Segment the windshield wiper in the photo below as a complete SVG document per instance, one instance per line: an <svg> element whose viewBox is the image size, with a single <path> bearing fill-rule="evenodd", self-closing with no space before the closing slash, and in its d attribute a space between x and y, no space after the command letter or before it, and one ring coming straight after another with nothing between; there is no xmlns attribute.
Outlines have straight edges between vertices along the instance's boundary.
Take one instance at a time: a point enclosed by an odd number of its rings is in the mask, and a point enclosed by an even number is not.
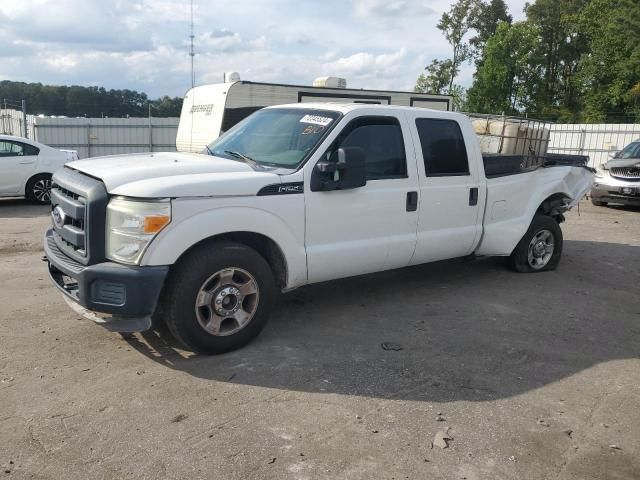
<svg viewBox="0 0 640 480"><path fill-rule="evenodd" d="M250 165L255 167L259 166L259 163L250 157L246 155L236 151L225 150L224 153L243 160Z"/></svg>

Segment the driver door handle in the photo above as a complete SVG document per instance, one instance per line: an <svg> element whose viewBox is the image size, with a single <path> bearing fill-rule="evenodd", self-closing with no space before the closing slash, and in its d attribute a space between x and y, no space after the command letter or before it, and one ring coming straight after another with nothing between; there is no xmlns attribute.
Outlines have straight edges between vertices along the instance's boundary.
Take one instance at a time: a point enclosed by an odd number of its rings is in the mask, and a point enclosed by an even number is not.
<svg viewBox="0 0 640 480"><path fill-rule="evenodd" d="M410 191L412 192L407 192L406 201L406 211L408 212L412 212L417 210L418 202L418 193L415 191Z"/></svg>
<svg viewBox="0 0 640 480"><path fill-rule="evenodd" d="M478 203L478 188L476 187L471 187L469 193L469 206L476 206Z"/></svg>

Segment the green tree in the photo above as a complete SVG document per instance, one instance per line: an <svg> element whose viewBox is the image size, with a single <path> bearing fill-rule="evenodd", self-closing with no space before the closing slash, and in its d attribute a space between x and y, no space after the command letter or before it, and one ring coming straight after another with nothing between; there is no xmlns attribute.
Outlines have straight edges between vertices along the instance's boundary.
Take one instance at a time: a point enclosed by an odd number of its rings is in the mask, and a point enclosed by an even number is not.
<svg viewBox="0 0 640 480"><path fill-rule="evenodd" d="M477 33L470 39L469 43L476 57L480 58L485 45L489 38L494 35L500 22L504 22L508 24L512 24L512 17L509 13L504 0L490 0L489 2L479 1L473 7L469 17L469 26Z"/></svg>
<svg viewBox="0 0 640 480"><path fill-rule="evenodd" d="M127 89L121 90L107 90L103 87L61 86L42 85L41 83L30 83L7 81L0 81L0 101L4 98L15 101L25 99L27 103L28 113L49 115L82 116L94 117L107 116L119 117L124 116L134 116L138 117L147 115L149 102L154 106L153 116L179 116L182 103L180 98L163 97L157 100L149 100L145 93Z"/></svg>
<svg viewBox="0 0 640 480"><path fill-rule="evenodd" d="M159 99L151 102L153 108L152 113L153 116L166 117L176 117L180 116L183 100L182 98L176 97L163 96Z"/></svg>
<svg viewBox="0 0 640 480"><path fill-rule="evenodd" d="M451 91L456 77L462 64L469 59L471 51L470 46L463 40L470 27L469 21L471 12L476 0L457 0L448 12L444 12L437 26L443 33L453 50L453 54L451 60L450 76L448 90Z"/></svg>
<svg viewBox="0 0 640 480"><path fill-rule="evenodd" d="M535 111L547 115L567 115L576 114L580 107L577 95L575 79L580 60L584 54L588 54L589 46L580 30L576 28L575 16L592 0L537 0L532 4L527 4L525 8L528 21L538 29L540 41L538 47L537 57L542 63L542 76L536 89Z"/></svg>
<svg viewBox="0 0 640 480"><path fill-rule="evenodd" d="M448 93L451 82L452 62L451 60L439 60L435 59L425 68L426 74L421 74L418 78L414 91L423 93L444 94Z"/></svg>
<svg viewBox="0 0 640 480"><path fill-rule="evenodd" d="M453 99L453 109L457 111L462 110L466 98L465 93L465 89L459 85L453 84L451 87L451 81L452 61L449 59L440 61L436 59L425 68L426 74L422 73L418 78L415 86L414 91L422 93L445 94L451 95Z"/></svg>
<svg viewBox="0 0 640 480"><path fill-rule="evenodd" d="M539 37L537 28L526 22L517 22L511 25L503 21L498 26L494 35L490 37L486 43L472 86L468 91L466 110L482 113L515 113L526 110L530 107L532 99L535 95L536 81L542 71L535 53L538 49Z"/></svg>
<svg viewBox="0 0 640 480"><path fill-rule="evenodd" d="M590 50L589 54L581 57L578 76L585 107L585 120L591 122L618 121L626 119L640 121L640 3L636 0L591 0L589 4L578 14L577 23L588 39Z"/></svg>
<svg viewBox="0 0 640 480"><path fill-rule="evenodd" d="M461 85L454 84L452 88L449 92L449 95L451 95L453 100L452 105L454 111L463 111L466 109L467 101L467 91Z"/></svg>

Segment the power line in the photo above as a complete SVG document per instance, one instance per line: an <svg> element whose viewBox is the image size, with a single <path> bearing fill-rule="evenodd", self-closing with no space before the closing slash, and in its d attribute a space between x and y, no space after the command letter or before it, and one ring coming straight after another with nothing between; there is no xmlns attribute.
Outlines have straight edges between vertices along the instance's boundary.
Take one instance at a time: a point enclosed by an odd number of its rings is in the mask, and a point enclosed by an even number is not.
<svg viewBox="0 0 640 480"><path fill-rule="evenodd" d="M193 0L190 0L190 50L189 54L191 58L191 87L193 88L195 85L195 80L194 59L195 54L194 49L194 31L193 8Z"/></svg>

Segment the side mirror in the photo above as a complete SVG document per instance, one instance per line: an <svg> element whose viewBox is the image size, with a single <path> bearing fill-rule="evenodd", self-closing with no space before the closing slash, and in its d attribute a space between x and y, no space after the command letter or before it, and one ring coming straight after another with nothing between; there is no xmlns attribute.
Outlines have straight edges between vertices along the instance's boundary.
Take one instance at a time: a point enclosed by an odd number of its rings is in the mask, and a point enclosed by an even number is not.
<svg viewBox="0 0 640 480"><path fill-rule="evenodd" d="M614 159L618 158L620 151L613 151L609 153L609 158Z"/></svg>
<svg viewBox="0 0 640 480"><path fill-rule="evenodd" d="M319 191L342 190L357 188L366 185L366 167L364 149L357 147L345 147L333 152L329 160L322 160L317 163L314 168L311 179L311 191Z"/></svg>

